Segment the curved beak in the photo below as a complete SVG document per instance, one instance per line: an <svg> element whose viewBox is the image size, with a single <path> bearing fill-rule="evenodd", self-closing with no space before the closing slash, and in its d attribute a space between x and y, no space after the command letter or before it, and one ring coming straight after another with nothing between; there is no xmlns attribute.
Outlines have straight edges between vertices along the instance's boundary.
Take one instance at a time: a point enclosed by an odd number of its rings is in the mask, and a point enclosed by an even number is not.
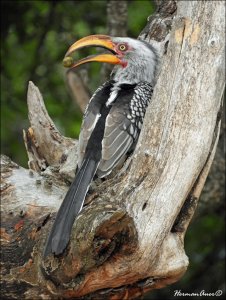
<svg viewBox="0 0 226 300"><path fill-rule="evenodd" d="M82 64L90 62L101 62L113 64L122 64L122 61L116 56L115 47L115 46L110 37L106 35L90 35L79 40L72 45L68 50L63 61L64 66L67 67L74 68ZM70 56L72 53L79 49L86 47L90 47L91 46L104 48L113 53L111 54L100 54L89 56L78 61L74 63L72 58Z"/></svg>

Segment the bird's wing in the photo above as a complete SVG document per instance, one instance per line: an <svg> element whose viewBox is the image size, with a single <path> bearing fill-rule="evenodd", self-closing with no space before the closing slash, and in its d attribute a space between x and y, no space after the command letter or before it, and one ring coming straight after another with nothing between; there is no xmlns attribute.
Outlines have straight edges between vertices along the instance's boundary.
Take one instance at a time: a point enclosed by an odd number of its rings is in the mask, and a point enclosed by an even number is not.
<svg viewBox="0 0 226 300"><path fill-rule="evenodd" d="M116 101L112 105L112 107L106 119L105 127L104 136L102 143L102 158L98 167L97 173L99 177L103 177L109 174L115 166L125 159L125 155L133 148L137 140L140 130L142 124L142 120L141 116L137 116L132 114L131 105L133 99L136 95L134 93L134 86L129 87L131 88L121 89L118 93Z"/></svg>
<svg viewBox="0 0 226 300"><path fill-rule="evenodd" d="M101 109L103 105L105 105L106 102L109 97L111 88L112 86L112 81L108 81L98 88L91 98L89 103L84 114L83 120L79 137L79 145L78 162L78 166L80 167L82 163L84 156L86 150L87 144L100 116Z"/></svg>

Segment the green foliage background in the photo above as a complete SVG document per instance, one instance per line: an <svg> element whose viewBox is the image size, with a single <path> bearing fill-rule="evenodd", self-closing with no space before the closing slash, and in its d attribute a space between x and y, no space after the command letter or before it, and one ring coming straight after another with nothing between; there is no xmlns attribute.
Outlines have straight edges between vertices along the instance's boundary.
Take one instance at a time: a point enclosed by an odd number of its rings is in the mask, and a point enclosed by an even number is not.
<svg viewBox="0 0 226 300"><path fill-rule="evenodd" d="M27 159L22 136L22 129L26 129L29 125L27 115L26 96L28 81L32 80L39 88L44 97L48 111L58 128L64 135L76 138L79 134L81 119L81 114L71 98L66 86L64 76L65 71L62 65L62 59L70 44L81 37L91 34L107 34L106 0L77 1L1 1L1 8L1 104L2 108L1 115L1 152L9 156L20 165L27 166ZM194 220L187 233L185 243L185 247L190 260L190 266L184 277L178 283L162 290L152 292L146 299L186 299L186 297L173 297L175 289L184 292L199 292L203 289L207 292L213 292L219 289L225 290L224 265L225 252L224 243L224 215L222 205L215 210L207 210L207 214ZM153 1L131 0L128 4L128 35L135 38L145 26L147 17L153 12L154 6ZM99 66L94 66L90 86L93 91L100 83L99 72ZM202 297L189 297L189 299L202 299Z"/></svg>
<svg viewBox="0 0 226 300"><path fill-rule="evenodd" d="M78 1L23 1L2 1L1 13L2 17L1 30L1 97L2 101L1 152L9 156L20 165L27 166L27 158L23 144L22 129L26 129L29 125L27 115L26 96L28 81L32 80L39 88L44 98L49 113L60 131L66 136L77 137L79 133L81 118L80 112L70 97L64 79L65 70L62 66L62 60L69 46L77 39L90 34L107 34L107 27L106 0ZM129 1L128 36L136 37L144 26L147 18L153 12L153 3L149 1ZM99 66L94 67L94 73L90 84L93 90L99 85Z"/></svg>

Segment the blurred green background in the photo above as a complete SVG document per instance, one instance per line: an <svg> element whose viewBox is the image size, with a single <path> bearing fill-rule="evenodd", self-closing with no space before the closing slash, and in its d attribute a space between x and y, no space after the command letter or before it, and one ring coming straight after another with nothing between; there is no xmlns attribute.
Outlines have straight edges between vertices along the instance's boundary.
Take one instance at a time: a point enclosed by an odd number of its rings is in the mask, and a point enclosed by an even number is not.
<svg viewBox="0 0 226 300"><path fill-rule="evenodd" d="M62 60L68 48L75 40L90 34L107 34L107 19L106 8L107 0L87 1L1 1L1 107L1 152L9 156L20 165L27 167L27 159L21 131L29 127L27 113L26 96L28 81L32 80L39 88L44 98L49 114L63 135L78 138L81 120L81 112L71 98L65 83L65 71L62 65ZM190 265L184 277L177 283L164 289L152 292L145 299L159 300L164 299L186 299L186 297L173 297L175 289L183 292L199 292L203 290L207 292L214 292L220 289L225 292L224 260L225 256L224 233L224 203L225 193L219 193L210 199L211 204L205 202L199 211L199 215L194 219L187 233L185 241L186 252L190 260ZM145 25L147 17L154 12L154 1L130 0L128 4L128 36L137 37ZM92 91L99 85L100 81L99 71L101 66L93 66L91 79L89 85ZM204 299L201 297L187 297L190 299ZM218 197L217 202L214 197Z"/></svg>
<svg viewBox="0 0 226 300"><path fill-rule="evenodd" d="M107 34L106 0L92 1L24 1L1 1L1 97L2 101L1 152L8 155L20 165L27 166L27 158L22 137L22 130L29 126L27 115L26 96L28 81L32 80L39 88L44 98L49 113L62 134L72 137L78 137L81 120L80 112L71 98L65 83L65 70L62 66L62 60L69 46L77 39L90 34ZM153 1L128 1L128 14L128 35L133 37L137 36L146 23L146 18L153 12ZM97 70L89 84L92 91L100 84L98 72L100 67L98 63L91 66Z"/></svg>

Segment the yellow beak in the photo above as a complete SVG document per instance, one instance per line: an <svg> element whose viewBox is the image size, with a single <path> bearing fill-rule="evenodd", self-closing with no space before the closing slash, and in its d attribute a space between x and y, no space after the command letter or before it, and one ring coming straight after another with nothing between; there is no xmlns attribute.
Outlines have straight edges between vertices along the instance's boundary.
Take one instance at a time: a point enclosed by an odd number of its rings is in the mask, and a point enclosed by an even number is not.
<svg viewBox="0 0 226 300"><path fill-rule="evenodd" d="M120 64L123 62L116 56L115 47L115 46L110 37L106 35L92 35L83 38L79 40L72 45L67 52L63 61L64 66L67 67L74 68L82 64L90 62L101 62L113 64ZM112 54L100 54L92 56L87 57L78 61L74 63L70 56L73 52L77 50L85 47L89 47L90 46L101 47L106 49L112 52Z"/></svg>

